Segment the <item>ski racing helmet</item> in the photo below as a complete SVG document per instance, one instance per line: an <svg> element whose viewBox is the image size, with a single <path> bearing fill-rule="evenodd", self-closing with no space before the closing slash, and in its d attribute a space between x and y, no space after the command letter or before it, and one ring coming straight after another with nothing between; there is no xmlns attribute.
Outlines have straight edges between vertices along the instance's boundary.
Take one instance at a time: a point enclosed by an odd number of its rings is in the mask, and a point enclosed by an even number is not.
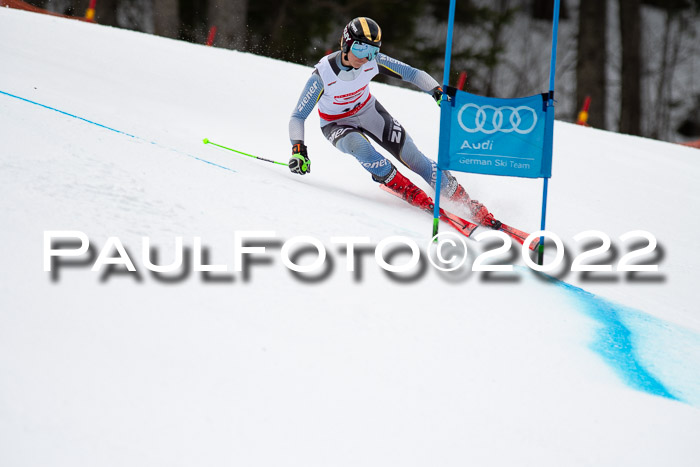
<svg viewBox="0 0 700 467"><path fill-rule="evenodd" d="M359 58L366 58L370 60L374 59L381 45L381 29L375 21L367 17L356 17L345 26L341 39L341 49L347 59L347 54L351 49L353 54Z"/></svg>

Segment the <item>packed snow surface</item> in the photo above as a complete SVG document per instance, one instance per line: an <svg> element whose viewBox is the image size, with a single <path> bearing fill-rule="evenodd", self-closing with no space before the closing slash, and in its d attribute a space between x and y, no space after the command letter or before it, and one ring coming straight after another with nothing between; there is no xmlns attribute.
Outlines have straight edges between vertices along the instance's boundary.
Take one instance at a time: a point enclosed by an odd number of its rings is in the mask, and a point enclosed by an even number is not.
<svg viewBox="0 0 700 467"><path fill-rule="evenodd" d="M495 260L516 266L512 272L475 273L469 268L485 245L468 239L470 254L466 267L444 274L426 262L432 218L380 190L354 159L335 150L321 135L315 114L305 124L313 172L301 178L280 166L201 143L203 139L283 163L290 157L287 121L311 69L244 53L205 47L111 28L1 8L0 15L0 199L4 266L0 275L0 466L240 465L244 466L663 465L700 465L700 340L698 219L700 152L696 149L556 122L546 228L561 238L567 254L559 271L536 275L515 247ZM464 186L502 220L530 232L539 229L542 181L457 174ZM374 83L372 91L403 125L426 154L436 156L439 111L430 97L419 92ZM374 248L394 235L410 239L424 251L416 271L391 275L375 262ZM281 258L287 241L301 235L317 239L327 250L324 273L292 274ZM91 249L75 258L60 258L47 273L45 231L82 232ZM612 272L571 273L572 258L601 244L596 238L573 240L578 233L599 230L612 239L611 249L590 261L614 265ZM635 262L659 265L658 272L624 273L614 270L623 255L650 242L639 237L623 242L622 234L640 230L651 233L659 244ZM237 236L250 231L265 250L236 272ZM177 260L178 236L182 238L186 264L172 273L151 273L143 257L163 266ZM367 237L353 263L336 237ZM197 272L193 264L216 265L227 271ZM296 257L298 264L311 263L318 255L308 251ZM136 272L108 262L128 257ZM405 264L411 255L401 250L392 261ZM548 246L545 262L554 261L554 247ZM404 170L421 188L425 182Z"/></svg>

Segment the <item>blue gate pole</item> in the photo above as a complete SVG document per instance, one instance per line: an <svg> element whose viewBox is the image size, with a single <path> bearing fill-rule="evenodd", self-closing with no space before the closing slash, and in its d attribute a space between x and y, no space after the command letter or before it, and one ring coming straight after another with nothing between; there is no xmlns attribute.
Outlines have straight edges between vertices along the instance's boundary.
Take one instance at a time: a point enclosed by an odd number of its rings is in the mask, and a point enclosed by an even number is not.
<svg viewBox="0 0 700 467"><path fill-rule="evenodd" d="M449 85L449 78L451 62L451 58L453 37L453 32L454 20L456 5L456 0L450 0L447 35L446 42L445 63L444 68L443 81L443 85L445 86Z"/></svg>
<svg viewBox="0 0 700 467"><path fill-rule="evenodd" d="M550 66L549 86L548 107L554 106L555 67L556 63L558 28L560 8L560 0L555 0L553 18L552 43ZM549 177L544 177L543 182L542 213L541 216L541 230L546 230L546 210L548 191L548 185ZM544 245L544 237L540 237L538 264L543 265Z"/></svg>
<svg viewBox="0 0 700 467"><path fill-rule="evenodd" d="M456 4L456 0L450 0L449 14L448 19L448 26L446 42L445 60L443 80L443 90L446 91L449 84L449 78L451 61L453 34L453 29ZM436 185L435 189L436 189L434 209L433 232L433 237L437 235L440 211L439 207L441 187L441 180L442 176L438 158Z"/></svg>

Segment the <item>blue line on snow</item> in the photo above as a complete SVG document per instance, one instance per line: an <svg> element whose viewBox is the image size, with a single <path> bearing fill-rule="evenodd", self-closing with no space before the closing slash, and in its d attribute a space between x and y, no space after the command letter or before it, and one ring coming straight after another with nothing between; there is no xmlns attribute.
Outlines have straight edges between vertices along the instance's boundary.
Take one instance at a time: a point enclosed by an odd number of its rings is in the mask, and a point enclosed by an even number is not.
<svg viewBox="0 0 700 467"><path fill-rule="evenodd" d="M1 94L56 112L85 122L116 133L120 134L142 141L147 141L142 138L101 124L73 114L61 110L53 107L49 106L12 94L0 90L0 94ZM167 149L194 159L225 170L235 173L238 173L235 170L215 163L190 154L182 152L178 150L164 146L155 142L150 143L165 149Z"/></svg>
<svg viewBox="0 0 700 467"><path fill-rule="evenodd" d="M0 90L0 94L3 94L13 98L21 100L47 109L52 110L70 117L78 119L83 121L103 128L111 131L131 137L136 138L135 136L106 126L84 118L75 115L40 103L18 96L5 92Z"/></svg>
<svg viewBox="0 0 700 467"><path fill-rule="evenodd" d="M582 289L558 280L548 277L551 282L561 287L583 305L583 311L603 325L597 335L597 341L591 346L618 374L624 382L635 389L674 400L682 400L670 392L662 382L649 372L638 358L633 339L633 333L622 321L622 315L629 310L605 299Z"/></svg>

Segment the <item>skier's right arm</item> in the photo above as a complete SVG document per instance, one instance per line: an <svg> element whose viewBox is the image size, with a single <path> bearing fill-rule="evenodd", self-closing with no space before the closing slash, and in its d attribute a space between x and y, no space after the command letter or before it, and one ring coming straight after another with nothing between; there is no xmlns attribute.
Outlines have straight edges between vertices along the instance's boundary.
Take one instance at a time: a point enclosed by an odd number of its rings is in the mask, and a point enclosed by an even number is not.
<svg viewBox="0 0 700 467"><path fill-rule="evenodd" d="M307 149L304 143L304 123L306 119L311 113L317 102L323 92L323 83L321 78L316 69L307 82L295 108L290 118L289 127L289 135L292 146L292 156L289 162L289 167L292 172L303 175L310 172L310 161L307 154Z"/></svg>

